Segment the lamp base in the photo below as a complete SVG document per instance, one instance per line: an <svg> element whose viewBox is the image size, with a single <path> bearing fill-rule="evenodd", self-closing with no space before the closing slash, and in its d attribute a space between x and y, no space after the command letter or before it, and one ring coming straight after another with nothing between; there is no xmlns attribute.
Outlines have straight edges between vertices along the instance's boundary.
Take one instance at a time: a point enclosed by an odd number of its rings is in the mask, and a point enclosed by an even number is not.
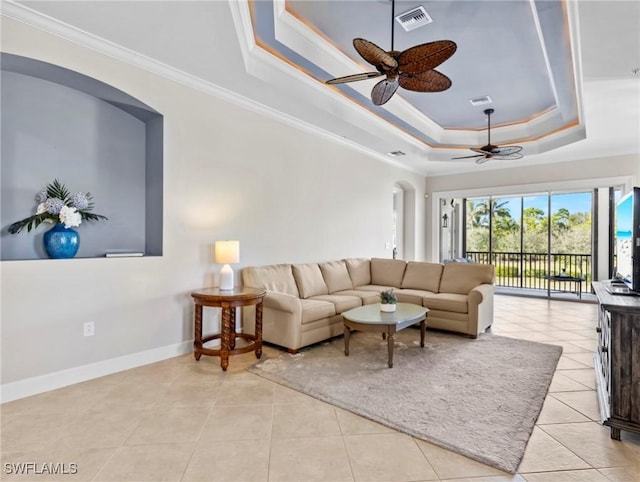
<svg viewBox="0 0 640 482"><path fill-rule="evenodd" d="M232 269L229 264L225 264L220 272L220 278L219 289L227 291L234 289L234 273Z"/></svg>

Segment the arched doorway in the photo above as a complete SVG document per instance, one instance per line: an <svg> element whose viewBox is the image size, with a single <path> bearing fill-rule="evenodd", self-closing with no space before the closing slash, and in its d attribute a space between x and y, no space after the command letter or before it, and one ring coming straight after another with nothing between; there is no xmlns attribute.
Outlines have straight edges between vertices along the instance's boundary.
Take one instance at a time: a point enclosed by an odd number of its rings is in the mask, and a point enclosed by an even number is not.
<svg viewBox="0 0 640 482"><path fill-rule="evenodd" d="M411 184L404 181L399 181L394 184L392 192L392 246L394 257L398 259L415 260L416 232L416 190Z"/></svg>

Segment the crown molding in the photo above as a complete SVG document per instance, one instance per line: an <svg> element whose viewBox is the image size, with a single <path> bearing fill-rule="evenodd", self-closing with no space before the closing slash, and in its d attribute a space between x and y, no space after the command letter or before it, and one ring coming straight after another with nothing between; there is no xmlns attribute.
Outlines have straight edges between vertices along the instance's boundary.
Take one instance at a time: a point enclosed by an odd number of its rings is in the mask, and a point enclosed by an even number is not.
<svg viewBox="0 0 640 482"><path fill-rule="evenodd" d="M11 0L2 0L0 7L0 15L27 25L114 59L170 80L187 87L204 93L273 119L295 128L326 139L362 153L383 162L413 173L422 174L417 170L413 170L379 153L331 132L236 93L214 83L200 78L152 58L95 35ZM235 7L238 2L229 0L232 13L234 19L243 19ZM246 27L243 31L248 35Z"/></svg>

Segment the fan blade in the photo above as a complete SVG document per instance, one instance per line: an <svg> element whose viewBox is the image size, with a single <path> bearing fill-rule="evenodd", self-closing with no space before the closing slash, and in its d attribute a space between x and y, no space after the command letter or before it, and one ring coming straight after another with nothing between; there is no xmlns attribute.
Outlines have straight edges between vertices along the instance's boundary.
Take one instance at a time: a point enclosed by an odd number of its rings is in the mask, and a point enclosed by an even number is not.
<svg viewBox="0 0 640 482"><path fill-rule="evenodd" d="M373 43L367 40L359 38L355 38L353 42L354 47L359 54L368 62L377 68L382 71L391 70L398 67L398 63L396 59L388 53Z"/></svg>
<svg viewBox="0 0 640 482"><path fill-rule="evenodd" d="M385 79L376 84L372 90L371 95L372 100L375 105L382 105L386 103L393 95L396 91L399 85L398 81L396 76L393 80Z"/></svg>
<svg viewBox="0 0 640 482"><path fill-rule="evenodd" d="M493 158L488 156L484 156L479 158L474 162L479 165L483 164L492 159Z"/></svg>
<svg viewBox="0 0 640 482"><path fill-rule="evenodd" d="M494 155L495 160L496 159L503 160L515 160L522 159L523 155L519 153L513 153L515 154L502 155L498 154Z"/></svg>
<svg viewBox="0 0 640 482"><path fill-rule="evenodd" d="M479 153L490 158L494 158L500 160L515 160L520 159L524 156L520 152L523 148L519 146L508 146L500 147L493 145L487 145L480 148L471 148L472 151Z"/></svg>
<svg viewBox="0 0 640 482"><path fill-rule="evenodd" d="M522 149L522 147L518 146L502 146L504 147L499 147L493 151L494 155L499 156L509 156L520 153ZM522 155L519 156L522 157Z"/></svg>
<svg viewBox="0 0 640 482"><path fill-rule="evenodd" d="M338 84L370 79L384 75L379 72L367 72L365 73L355 74L337 78L331 79L324 82L327 84Z"/></svg>
<svg viewBox="0 0 640 482"><path fill-rule="evenodd" d="M477 154L479 155L475 155L465 156L461 157L451 158L453 160L464 159L475 158L484 157L484 155Z"/></svg>
<svg viewBox="0 0 640 482"><path fill-rule="evenodd" d="M451 80L443 74L434 70L427 70L429 71L413 74L401 73L399 77L399 82L400 86L408 90L419 92L441 92L448 89L451 85Z"/></svg>
<svg viewBox="0 0 640 482"><path fill-rule="evenodd" d="M471 150L480 154L486 155L487 154L493 154L497 148L496 146L489 145L478 148L470 148Z"/></svg>
<svg viewBox="0 0 640 482"><path fill-rule="evenodd" d="M433 69L449 58L455 53L457 46L455 42L448 40L442 40L418 45L410 48L402 52L398 57L397 63L400 72L411 73L424 72Z"/></svg>

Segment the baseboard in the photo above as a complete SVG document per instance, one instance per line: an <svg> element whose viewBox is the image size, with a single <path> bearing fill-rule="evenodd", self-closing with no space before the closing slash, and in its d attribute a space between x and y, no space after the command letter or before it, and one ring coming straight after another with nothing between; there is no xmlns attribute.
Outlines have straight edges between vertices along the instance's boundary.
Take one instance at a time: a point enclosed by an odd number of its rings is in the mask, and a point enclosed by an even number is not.
<svg viewBox="0 0 640 482"><path fill-rule="evenodd" d="M104 376L114 373L163 360L188 353L193 350L193 341L187 341L179 343L135 353L60 371L0 385L0 403L4 403L71 385L77 383Z"/></svg>

